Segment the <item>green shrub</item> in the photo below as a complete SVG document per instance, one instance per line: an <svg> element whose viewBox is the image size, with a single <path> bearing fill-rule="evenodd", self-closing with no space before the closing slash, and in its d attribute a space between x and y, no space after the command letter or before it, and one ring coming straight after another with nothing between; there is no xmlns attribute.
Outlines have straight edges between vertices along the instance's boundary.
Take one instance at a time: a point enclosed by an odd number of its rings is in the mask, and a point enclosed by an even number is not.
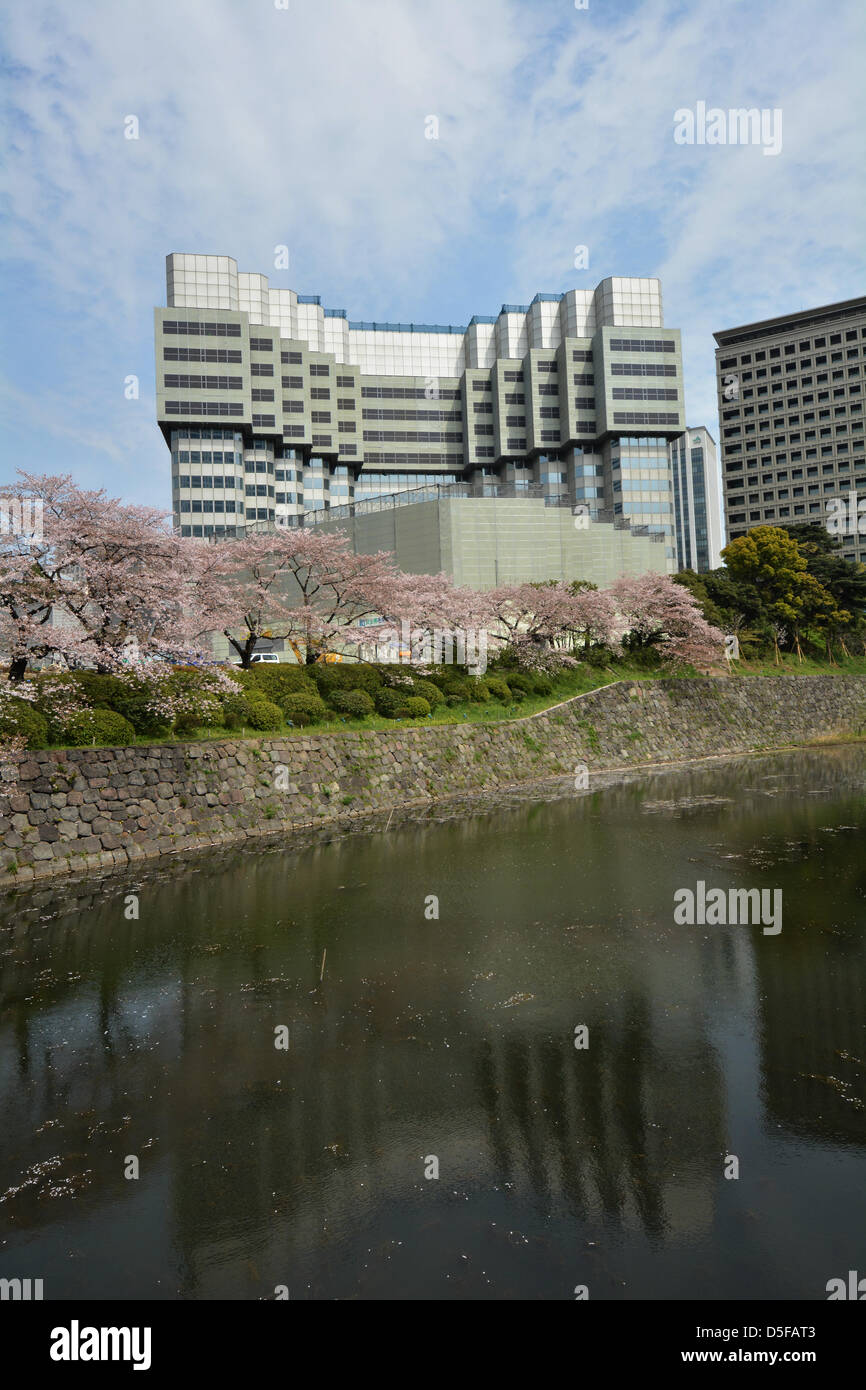
<svg viewBox="0 0 866 1390"><path fill-rule="evenodd" d="M609 665L613 659L613 654L608 647L602 644L594 644L576 650L576 655L584 662L594 668L603 668Z"/></svg>
<svg viewBox="0 0 866 1390"><path fill-rule="evenodd" d="M232 729L239 728L248 724L251 702L243 692L238 694L226 697L223 701L223 710L224 722L227 728Z"/></svg>
<svg viewBox="0 0 866 1390"><path fill-rule="evenodd" d="M363 690L373 698L382 684L382 676L378 669L367 663L351 662L317 663L307 669L322 696L327 699L331 692L338 690Z"/></svg>
<svg viewBox="0 0 866 1390"><path fill-rule="evenodd" d="M387 718L397 718L407 713L407 700L412 697L403 689L382 687L375 696L375 707L378 713Z"/></svg>
<svg viewBox="0 0 866 1390"><path fill-rule="evenodd" d="M262 695L272 702L279 703L284 696L296 693L317 694L317 688L309 674L310 668L286 663L279 665L260 663L247 670L238 672L242 686L248 695Z"/></svg>
<svg viewBox="0 0 866 1390"><path fill-rule="evenodd" d="M469 683L470 699L476 703L485 703L489 701L491 697L491 693L486 683L480 679L475 679Z"/></svg>
<svg viewBox="0 0 866 1390"><path fill-rule="evenodd" d="M129 745L135 743L135 731L131 723L116 711L103 708L95 708L81 711L73 717L67 727L66 740L73 746L84 746L95 744L102 746L114 746Z"/></svg>
<svg viewBox="0 0 866 1390"><path fill-rule="evenodd" d="M546 674L539 672L534 675L533 683L535 693L542 696L548 696L552 694L554 689L553 682Z"/></svg>
<svg viewBox="0 0 866 1390"><path fill-rule="evenodd" d="M255 698L248 701L249 710L247 722L250 727L258 731L270 731L279 730L283 723L283 711L280 705L263 698ZM300 698L297 696L285 698Z"/></svg>
<svg viewBox="0 0 866 1390"><path fill-rule="evenodd" d="M517 691L521 691L525 694L533 693L534 689L534 677L528 674L519 672L509 673L508 682L513 696Z"/></svg>
<svg viewBox="0 0 866 1390"><path fill-rule="evenodd" d="M27 748L45 748L48 743L48 723L44 715L32 707L28 701L12 698L6 703L0 716L0 736L17 736L25 739Z"/></svg>
<svg viewBox="0 0 866 1390"><path fill-rule="evenodd" d="M518 687L512 689L512 701L516 703L521 703L527 698L526 693L522 688Z"/></svg>
<svg viewBox="0 0 866 1390"><path fill-rule="evenodd" d="M460 702L469 702L472 698L472 683L467 679L459 679L452 676L451 680L444 686L444 693L446 697L457 697Z"/></svg>
<svg viewBox="0 0 866 1390"><path fill-rule="evenodd" d="M374 700L365 690L359 689L344 690L336 689L330 695L330 702L333 709L338 712L354 718L362 718L372 713L375 707Z"/></svg>
<svg viewBox="0 0 866 1390"><path fill-rule="evenodd" d="M421 678L413 681L413 690L416 696L422 697L428 701L432 711L444 702L444 697L440 687L430 680Z"/></svg>
<svg viewBox="0 0 866 1390"><path fill-rule="evenodd" d="M283 697L280 702L281 707L285 716L293 725L302 727L324 719L326 707L319 695L305 691L299 691Z"/></svg>
<svg viewBox="0 0 866 1390"><path fill-rule="evenodd" d="M445 697L445 703L448 708L455 708L465 703L463 697L457 694L447 694Z"/></svg>
<svg viewBox="0 0 866 1390"><path fill-rule="evenodd" d="M631 666L641 669L656 669L663 664L662 658L657 649L651 646L637 647L626 649L626 659Z"/></svg>
<svg viewBox="0 0 866 1390"><path fill-rule="evenodd" d="M87 670L77 670L72 673L73 682L80 688L89 704L96 708L114 708L114 700L123 698L128 688L123 681L114 676Z"/></svg>
<svg viewBox="0 0 866 1390"><path fill-rule="evenodd" d="M92 707L110 709L121 715L130 723L137 734L148 737L166 736L170 731L170 725L148 706L153 697L153 688L144 677L132 681L122 680L115 676L91 671L83 670L72 673L73 680Z"/></svg>
<svg viewBox="0 0 866 1390"><path fill-rule="evenodd" d="M502 703L510 702L511 698L511 692L507 683L502 677L488 674L485 678L485 683L493 699Z"/></svg>
<svg viewBox="0 0 866 1390"><path fill-rule="evenodd" d="M409 696L406 700L406 710L410 717L414 719L427 717L431 711L431 705L425 697L417 696Z"/></svg>

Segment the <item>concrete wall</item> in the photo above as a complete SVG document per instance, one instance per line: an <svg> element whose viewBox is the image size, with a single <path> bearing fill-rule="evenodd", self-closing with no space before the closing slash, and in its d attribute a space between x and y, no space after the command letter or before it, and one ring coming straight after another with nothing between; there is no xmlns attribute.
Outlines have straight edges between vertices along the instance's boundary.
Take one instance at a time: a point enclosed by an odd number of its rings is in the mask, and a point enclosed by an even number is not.
<svg viewBox="0 0 866 1390"><path fill-rule="evenodd" d="M591 789L593 774L614 768L784 746L866 732L866 677L782 677L619 682L526 719L483 725L395 726L394 730L150 746L39 751L21 755L13 794L0 797L0 883L19 884L52 875L117 866L171 852L264 835L288 835L298 829L382 811L564 776L573 777L577 764L586 764Z"/></svg>
<svg viewBox="0 0 866 1390"><path fill-rule="evenodd" d="M608 523L589 521L585 529L579 529L569 507L548 507L541 498L456 498L410 504L338 521L321 522L321 530L345 529L357 553L367 554L382 549L395 552L397 565L408 573L429 574L443 570L458 584L485 591L501 584L556 579L584 579L606 588L622 574L667 573L664 545Z"/></svg>

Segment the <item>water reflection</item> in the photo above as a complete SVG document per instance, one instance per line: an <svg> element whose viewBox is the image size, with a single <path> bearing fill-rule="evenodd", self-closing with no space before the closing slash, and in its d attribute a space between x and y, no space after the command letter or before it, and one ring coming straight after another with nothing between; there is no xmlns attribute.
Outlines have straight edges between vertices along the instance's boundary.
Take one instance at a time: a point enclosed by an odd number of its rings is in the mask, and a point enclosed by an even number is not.
<svg viewBox="0 0 866 1390"><path fill-rule="evenodd" d="M4 902L1 968L0 1275L44 1277L47 1297L270 1297L281 1282L297 1297L567 1298L580 1281L597 1297L823 1297L826 1279L857 1264L864 1174L864 750L846 747L646 776L575 798L564 785L542 802L520 792L471 817L458 805L384 833L233 851L103 881L34 890ZM672 892L701 878L716 886L783 887L784 931L673 926ZM289 1053L273 1048L276 1025L291 1028ZM725 1155L740 1157L740 1180L724 1180ZM140 920L123 916L128 892L139 894ZM138 1155L141 1179L124 1179L124 1158ZM438 1157L440 1180L424 1180L425 1158ZM439 920L424 918L427 895L439 896ZM589 1048L574 1049L576 1026L588 1028Z"/></svg>

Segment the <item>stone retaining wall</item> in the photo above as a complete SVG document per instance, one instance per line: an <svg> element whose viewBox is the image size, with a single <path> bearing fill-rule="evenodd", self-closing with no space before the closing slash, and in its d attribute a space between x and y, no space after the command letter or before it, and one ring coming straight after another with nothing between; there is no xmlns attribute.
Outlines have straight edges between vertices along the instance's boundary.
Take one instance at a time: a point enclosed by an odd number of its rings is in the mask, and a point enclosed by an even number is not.
<svg viewBox="0 0 866 1390"><path fill-rule="evenodd" d="M144 858L262 835L273 835L384 810L574 774L577 765L586 765L591 786L593 771L782 747L866 732L866 677L839 675L617 682L525 719L487 724L396 726L392 730L130 747L35 751L21 756L13 795L0 797L0 884L20 884L51 875L122 866Z"/></svg>

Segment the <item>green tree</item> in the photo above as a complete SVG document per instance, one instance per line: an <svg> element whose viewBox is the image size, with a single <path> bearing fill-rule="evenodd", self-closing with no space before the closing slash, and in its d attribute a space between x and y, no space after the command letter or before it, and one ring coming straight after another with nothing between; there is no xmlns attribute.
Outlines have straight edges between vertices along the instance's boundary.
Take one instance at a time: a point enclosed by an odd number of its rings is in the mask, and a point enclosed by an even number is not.
<svg viewBox="0 0 866 1390"><path fill-rule="evenodd" d="M782 628L790 634L793 646L802 661L802 643L809 628L814 626L825 639L832 660L831 638L851 619L850 613L839 606L832 594L809 570L807 558L794 538L780 527L757 527L728 545L721 553L733 578L741 583L753 585L761 597L766 615L772 625L776 661L780 661L778 628Z"/></svg>

